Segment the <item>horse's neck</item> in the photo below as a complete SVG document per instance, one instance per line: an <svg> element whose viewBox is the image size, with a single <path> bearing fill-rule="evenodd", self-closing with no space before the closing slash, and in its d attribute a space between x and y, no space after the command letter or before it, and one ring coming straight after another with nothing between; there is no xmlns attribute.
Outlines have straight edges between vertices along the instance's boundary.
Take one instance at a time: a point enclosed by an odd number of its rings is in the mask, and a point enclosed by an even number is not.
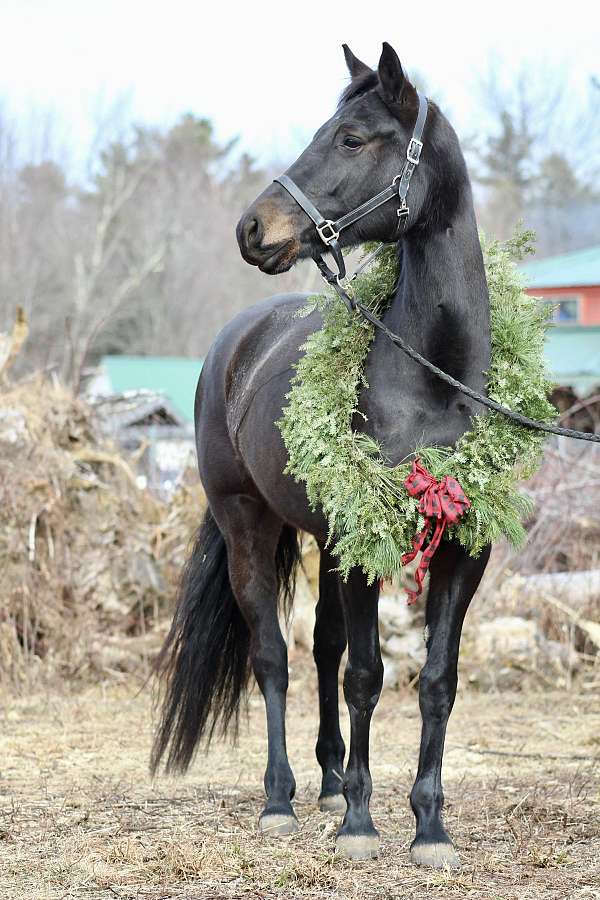
<svg viewBox="0 0 600 900"><path fill-rule="evenodd" d="M489 301L483 261L472 206L453 218L449 227L436 233L416 235L405 238L400 252L401 274L394 297L384 317L387 326L442 369L476 390L484 390L490 354ZM472 415L481 411L476 404L451 388L404 354L383 335L378 333L369 354L365 373L368 386L361 394L359 407L365 418L357 417L355 428L366 430L379 442L388 458L395 464L420 446L451 446L469 426Z"/></svg>
<svg viewBox="0 0 600 900"><path fill-rule="evenodd" d="M469 201L447 229L424 235L409 236L403 242L401 250L401 275L395 295L385 317L386 323L393 331L397 331L425 355L444 369L470 385L480 388L485 384L485 372L489 364L489 300L483 260L472 206ZM414 374L414 364L397 350L390 347L395 369L405 370L407 365ZM421 369L421 376L429 385L432 379ZM436 387L443 388L438 381Z"/></svg>

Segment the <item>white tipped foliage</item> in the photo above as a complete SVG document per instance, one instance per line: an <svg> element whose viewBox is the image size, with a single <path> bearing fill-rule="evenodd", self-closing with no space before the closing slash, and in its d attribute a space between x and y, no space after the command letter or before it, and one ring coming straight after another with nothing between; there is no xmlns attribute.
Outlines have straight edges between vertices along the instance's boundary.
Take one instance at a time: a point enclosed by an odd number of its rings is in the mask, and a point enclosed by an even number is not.
<svg viewBox="0 0 600 900"><path fill-rule="evenodd" d="M415 499L410 497L403 484L411 464L388 467L376 442L350 428L361 388L365 387L364 364L373 336L373 328L357 313L350 314L334 293L312 300L323 312L323 327L311 335L303 346L282 419L278 423L289 455L286 471L305 484L312 508L322 507L329 524L329 538L344 578L353 566L361 567L371 581L379 577L391 578L400 572L402 554L411 548L412 538L422 526ZM449 533L476 557L486 545L504 535L516 546L526 537L521 520L530 512L530 501L518 490L517 481L531 476L539 464L545 435L518 425L500 414L491 412L473 417L471 430L464 434L454 447L414 448L436 479L449 474L459 481L472 503L471 509ZM544 368L543 349L548 315L536 300L525 293L514 260L527 252L530 234L519 233L508 243L490 242L483 246L490 298L492 355L488 379L488 395L507 407L544 422L551 422L557 413L547 398L549 387ZM380 313L391 295L397 276L396 247L386 248L370 271L355 280L354 289L363 304Z"/></svg>

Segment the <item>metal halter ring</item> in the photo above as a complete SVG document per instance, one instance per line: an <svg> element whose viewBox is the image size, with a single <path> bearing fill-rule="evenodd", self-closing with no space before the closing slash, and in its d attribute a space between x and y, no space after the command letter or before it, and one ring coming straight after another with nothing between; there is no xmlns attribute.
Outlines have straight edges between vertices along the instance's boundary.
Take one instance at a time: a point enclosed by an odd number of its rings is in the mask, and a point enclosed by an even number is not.
<svg viewBox="0 0 600 900"><path fill-rule="evenodd" d="M339 239L339 231L336 231L333 221L327 220L319 225L316 225L316 229L322 241L328 246L333 241ZM325 229L329 229L329 233L325 235Z"/></svg>

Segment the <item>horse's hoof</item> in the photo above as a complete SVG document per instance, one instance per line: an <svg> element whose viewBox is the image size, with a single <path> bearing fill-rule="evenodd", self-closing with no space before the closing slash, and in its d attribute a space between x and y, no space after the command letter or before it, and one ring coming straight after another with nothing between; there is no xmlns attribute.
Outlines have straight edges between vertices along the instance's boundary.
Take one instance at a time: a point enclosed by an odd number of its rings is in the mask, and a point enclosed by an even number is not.
<svg viewBox="0 0 600 900"><path fill-rule="evenodd" d="M282 836L291 834L297 832L299 828L298 822L295 816L282 814L265 814L260 817L258 823L258 831L265 836Z"/></svg>
<svg viewBox="0 0 600 900"><path fill-rule="evenodd" d="M336 840L336 852L337 852L349 859L356 860L372 859L377 858L379 849L379 836L376 834L362 835L340 834Z"/></svg>
<svg viewBox="0 0 600 900"><path fill-rule="evenodd" d="M426 866L438 869L450 869L455 870L460 868L460 861L455 849L451 843L415 843L410 850L410 857L413 864L420 866Z"/></svg>
<svg viewBox="0 0 600 900"><path fill-rule="evenodd" d="M334 814L344 815L347 808L347 804L343 794L341 792L336 794L321 795L318 800L319 809L324 812L328 812Z"/></svg>

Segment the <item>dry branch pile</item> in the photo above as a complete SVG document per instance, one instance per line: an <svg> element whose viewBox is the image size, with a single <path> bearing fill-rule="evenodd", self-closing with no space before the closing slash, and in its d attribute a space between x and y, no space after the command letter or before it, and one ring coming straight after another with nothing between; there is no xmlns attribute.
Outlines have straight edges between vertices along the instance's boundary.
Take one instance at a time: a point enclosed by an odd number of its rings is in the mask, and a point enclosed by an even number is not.
<svg viewBox="0 0 600 900"><path fill-rule="evenodd" d="M547 444L543 464L536 476L522 487L535 499L535 513L528 525L528 541L518 553L503 544L496 546L472 615L478 624L506 618L504 631L515 628L518 616L521 639L526 638L526 626L532 626L535 631L520 668L522 673L534 674L544 686L569 686L575 675L580 674L582 687L596 691L600 685L600 511L600 447L566 439ZM514 687L514 677L507 681Z"/></svg>
<svg viewBox="0 0 600 900"><path fill-rule="evenodd" d="M600 595L593 574L591 584L583 589L585 580L577 574L600 570L600 447L561 439L556 443L547 446L542 467L532 480L522 486L535 500L535 513L528 525L528 541L518 553L499 547L495 559L495 588L503 581L508 571L529 577L525 601L536 601L541 593L548 593L548 578L539 579L539 591L535 590L536 575L544 573L570 573L562 578L554 578L554 587L569 604L574 604L577 612L597 619L600 612Z"/></svg>
<svg viewBox="0 0 600 900"><path fill-rule="evenodd" d="M41 675L78 676L112 668L134 667L145 656L147 647L158 645L157 623L164 618L184 558L187 542L200 520L202 499L199 489L182 488L167 505L136 485L135 473L122 453L99 434L88 407L59 386L40 379L0 390L0 678L19 686Z"/></svg>

